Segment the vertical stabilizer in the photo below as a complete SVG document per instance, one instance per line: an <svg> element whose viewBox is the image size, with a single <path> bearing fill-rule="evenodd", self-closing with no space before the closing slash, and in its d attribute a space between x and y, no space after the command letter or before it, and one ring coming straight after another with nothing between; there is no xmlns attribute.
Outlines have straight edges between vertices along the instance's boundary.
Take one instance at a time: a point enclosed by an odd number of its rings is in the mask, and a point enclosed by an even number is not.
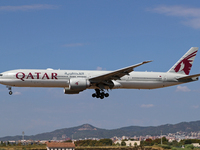
<svg viewBox="0 0 200 150"><path fill-rule="evenodd" d="M173 73L177 73L182 74L189 75L192 65L198 50L198 47L191 47L175 64L168 72Z"/></svg>

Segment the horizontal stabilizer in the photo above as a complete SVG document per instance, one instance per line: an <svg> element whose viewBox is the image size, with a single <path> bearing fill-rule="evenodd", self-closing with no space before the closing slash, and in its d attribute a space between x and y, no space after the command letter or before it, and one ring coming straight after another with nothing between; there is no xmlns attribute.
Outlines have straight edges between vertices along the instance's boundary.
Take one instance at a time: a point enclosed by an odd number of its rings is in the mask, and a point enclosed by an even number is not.
<svg viewBox="0 0 200 150"><path fill-rule="evenodd" d="M194 74L196 75L191 75L179 78L177 79L180 80L184 80L191 79L197 77L199 77L200 75L200 74Z"/></svg>

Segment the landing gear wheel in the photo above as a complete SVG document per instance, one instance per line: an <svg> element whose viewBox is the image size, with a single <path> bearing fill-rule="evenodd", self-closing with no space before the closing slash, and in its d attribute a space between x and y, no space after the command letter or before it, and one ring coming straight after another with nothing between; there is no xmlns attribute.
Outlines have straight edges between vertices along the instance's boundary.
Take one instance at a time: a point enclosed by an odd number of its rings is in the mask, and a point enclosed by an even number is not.
<svg viewBox="0 0 200 150"><path fill-rule="evenodd" d="M12 91L9 91L9 95L12 95Z"/></svg>
<svg viewBox="0 0 200 150"><path fill-rule="evenodd" d="M92 95L93 99L94 97L98 98L103 99L106 97L109 97L109 95L110 94L106 93L105 92L102 88L100 92L100 89L95 89L96 93L93 93Z"/></svg>
<svg viewBox="0 0 200 150"><path fill-rule="evenodd" d="M101 96L97 94L96 97L97 98L99 98Z"/></svg>
<svg viewBox="0 0 200 150"><path fill-rule="evenodd" d="M104 97L104 93L101 93L100 98L103 99Z"/></svg>
<svg viewBox="0 0 200 150"><path fill-rule="evenodd" d="M109 93L107 93L106 92L105 97L109 97Z"/></svg>
<svg viewBox="0 0 200 150"><path fill-rule="evenodd" d="M93 98L98 96L94 93L92 95Z"/></svg>

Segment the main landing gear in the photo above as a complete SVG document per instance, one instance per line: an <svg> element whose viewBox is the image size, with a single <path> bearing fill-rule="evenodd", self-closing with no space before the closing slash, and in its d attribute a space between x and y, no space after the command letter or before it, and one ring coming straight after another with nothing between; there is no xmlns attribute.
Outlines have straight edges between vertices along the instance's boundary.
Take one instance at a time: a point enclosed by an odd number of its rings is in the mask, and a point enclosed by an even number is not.
<svg viewBox="0 0 200 150"><path fill-rule="evenodd" d="M9 95L12 95L13 94L12 89L12 87L8 86L7 87L9 91Z"/></svg>
<svg viewBox="0 0 200 150"><path fill-rule="evenodd" d="M108 97L109 95L109 93L105 93L104 90L99 91L101 90L99 89L95 89L96 93L93 93L92 95L93 99L94 97L102 99L105 97ZM101 91L102 91L102 92L101 93Z"/></svg>

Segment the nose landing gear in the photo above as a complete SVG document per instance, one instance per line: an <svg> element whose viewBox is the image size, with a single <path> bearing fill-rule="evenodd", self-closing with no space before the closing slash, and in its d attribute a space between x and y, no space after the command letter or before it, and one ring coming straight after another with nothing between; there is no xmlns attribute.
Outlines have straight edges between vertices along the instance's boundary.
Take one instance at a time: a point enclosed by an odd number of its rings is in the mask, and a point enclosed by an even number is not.
<svg viewBox="0 0 200 150"><path fill-rule="evenodd" d="M12 91L9 91L9 95L12 95Z"/></svg>
<svg viewBox="0 0 200 150"><path fill-rule="evenodd" d="M8 86L7 87L9 91L9 95L12 95L13 94L12 89L12 87Z"/></svg>
<svg viewBox="0 0 200 150"><path fill-rule="evenodd" d="M104 90L99 91L101 90L99 89L95 89L96 93L93 93L92 95L93 99L94 97L102 99L105 97L108 97L109 95L109 93L105 93ZM101 93L101 91L102 91L102 92Z"/></svg>

